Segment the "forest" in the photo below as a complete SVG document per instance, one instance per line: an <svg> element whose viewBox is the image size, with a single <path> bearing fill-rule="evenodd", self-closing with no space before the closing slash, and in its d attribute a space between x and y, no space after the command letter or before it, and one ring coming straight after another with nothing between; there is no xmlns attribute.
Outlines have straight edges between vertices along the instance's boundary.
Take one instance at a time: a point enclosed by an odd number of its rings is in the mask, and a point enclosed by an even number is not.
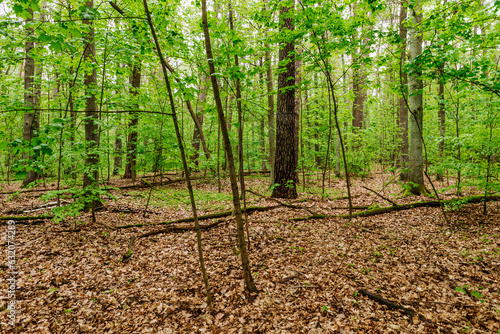
<svg viewBox="0 0 500 334"><path fill-rule="evenodd" d="M0 157L1 333L500 333L500 0L180 0L0 0Z"/></svg>

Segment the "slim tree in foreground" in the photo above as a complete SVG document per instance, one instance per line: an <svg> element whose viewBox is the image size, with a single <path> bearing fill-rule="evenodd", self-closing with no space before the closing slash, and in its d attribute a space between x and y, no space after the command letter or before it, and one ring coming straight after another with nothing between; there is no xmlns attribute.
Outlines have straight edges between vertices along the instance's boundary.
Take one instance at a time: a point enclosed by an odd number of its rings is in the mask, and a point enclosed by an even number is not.
<svg viewBox="0 0 500 334"><path fill-rule="evenodd" d="M216 74L213 53L212 53L210 37L208 26L207 9L206 0L202 0L202 20L206 51L214 97L216 105L223 141L224 149L226 153L228 167L229 171L234 209L237 228L237 234L239 250L241 258L246 290L251 293L257 291L251 272L245 238L244 227L244 223L242 217L242 213L234 161L234 157L231 145L226 121L223 110Z"/></svg>
<svg viewBox="0 0 500 334"><path fill-rule="evenodd" d="M197 246L200 266L207 295L207 306L210 312L213 310L213 303L212 292L205 266L203 254L202 241L195 199L190 176L190 171L187 163L187 159L178 122L174 99L167 70L167 64L164 57L158 40L147 4L147 0L143 0L143 4L147 19L154 41L157 53L160 60L165 82L166 84L171 110L176 136L180 151L189 194L194 219L197 238Z"/></svg>
<svg viewBox="0 0 500 334"><path fill-rule="evenodd" d="M407 104L408 98L406 88L403 88L399 100L399 116L398 114L399 136L401 141L400 156L399 162L400 166L403 170L400 174L400 181L406 181L408 177L408 173L406 170L408 167L408 109ZM404 64L406 60L407 34L406 20L407 14L406 6L408 1L404 0L401 3L399 18L399 34L401 41L400 62L399 66L400 70L400 81L401 87L406 87L408 83L407 73L402 70Z"/></svg>

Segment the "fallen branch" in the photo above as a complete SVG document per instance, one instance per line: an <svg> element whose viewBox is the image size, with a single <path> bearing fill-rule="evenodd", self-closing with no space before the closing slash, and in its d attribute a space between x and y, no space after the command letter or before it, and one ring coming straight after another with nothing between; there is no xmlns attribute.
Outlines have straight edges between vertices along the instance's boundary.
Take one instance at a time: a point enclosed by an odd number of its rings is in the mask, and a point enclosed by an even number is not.
<svg viewBox="0 0 500 334"><path fill-rule="evenodd" d="M337 197L330 199L333 200L340 200L349 199L349 196L339 196L341 197ZM351 197L352 199L361 197L363 195L359 195L359 194L357 195L352 195Z"/></svg>
<svg viewBox="0 0 500 334"><path fill-rule="evenodd" d="M433 201L428 201L416 202L388 207L384 207L368 210L353 214L352 217L367 217L390 212L395 211L399 211L422 207L438 207L442 204L451 204L459 202L465 204L479 203L484 200L491 201L496 201L500 200L500 196L489 196L485 198L484 196L470 196L472 197L467 197L457 200ZM336 217L344 218L348 218L348 215L341 215Z"/></svg>
<svg viewBox="0 0 500 334"><path fill-rule="evenodd" d="M395 303L391 301L381 297L366 290L362 289L358 291L358 293L367 297L372 300L376 301L380 304L385 305L390 309L394 309L402 311L404 314L408 315L413 318L413 317L417 316L420 320L425 322L429 322L426 318L409 309Z"/></svg>
<svg viewBox="0 0 500 334"><path fill-rule="evenodd" d="M41 215L39 216L0 216L0 220L4 221L8 221L11 220L20 222L24 221L33 220L42 220L51 219L55 217L52 215ZM4 225L8 223L2 222L0 225Z"/></svg>
<svg viewBox="0 0 500 334"><path fill-rule="evenodd" d="M132 256L136 240L155 235L167 233L182 233L186 231L192 231L196 230L195 226L190 225L184 226L172 226L162 229L152 231L135 236L131 237L127 249L127 253L123 256L122 261L126 261L128 259ZM201 230L207 230L216 226L224 222L229 221L221 219L213 223L205 225L200 225L199 228Z"/></svg>
<svg viewBox="0 0 500 334"><path fill-rule="evenodd" d="M463 204L468 204L479 203L485 200L490 201L500 201L500 195L495 195L493 196L487 196L486 198L483 196L477 196L465 197L458 200L455 199L442 201L426 201L416 202L405 204L399 205L395 205L388 207L383 207L371 209L364 211L352 214L351 216L352 218L359 217L367 217L391 212L396 211L400 211L423 207L438 207L442 204L453 204L459 202ZM295 221L301 221L311 219L334 218L349 218L349 215L314 215L306 217L300 217L289 219Z"/></svg>
<svg viewBox="0 0 500 334"><path fill-rule="evenodd" d="M143 182L146 180L140 180L144 183L139 184L123 186L119 187L109 188L105 188L105 190L111 190L115 188L122 189L142 188L146 188L151 186L166 185L182 182L186 181L186 178L179 178L181 179L176 179L167 181L163 181L160 185L160 182L151 183L149 182ZM191 180L195 180L202 179L205 177L201 176L199 177L192 177Z"/></svg>
<svg viewBox="0 0 500 334"><path fill-rule="evenodd" d="M398 204L391 200L385 197L377 192L376 191L364 186L360 186L363 188L372 192L383 199L389 202L395 206L398 206Z"/></svg>
<svg viewBox="0 0 500 334"><path fill-rule="evenodd" d="M265 196L248 189L246 191L259 197L265 199L273 201L281 205L282 206L294 209L300 209L305 210L312 214L314 216L318 216L320 215L314 212L309 208L291 204L288 204L280 201L275 198Z"/></svg>
<svg viewBox="0 0 500 334"><path fill-rule="evenodd" d="M187 222L191 222L195 220L192 216L187 218L183 218L176 220L157 223L152 223L136 224L126 225L114 227L114 229L121 229L135 227L153 226L160 225L168 225L178 223ZM198 216L198 220L204 220L208 219L221 218L233 215L233 211L231 210L210 214ZM280 207L280 205L276 205L272 206L255 206L246 208L246 210L242 209L242 212L250 213L256 211L265 211L274 209Z"/></svg>
<svg viewBox="0 0 500 334"><path fill-rule="evenodd" d="M73 232L79 232L82 230L78 229L70 229L68 230L60 230L52 231L52 233L58 233Z"/></svg>
<svg viewBox="0 0 500 334"><path fill-rule="evenodd" d="M20 194L25 193L40 192L44 192L54 190L54 191L58 189L29 189L27 190L18 190L6 191L0 192L0 195L7 194L11 194L18 193ZM65 189L69 189L67 188L62 188Z"/></svg>

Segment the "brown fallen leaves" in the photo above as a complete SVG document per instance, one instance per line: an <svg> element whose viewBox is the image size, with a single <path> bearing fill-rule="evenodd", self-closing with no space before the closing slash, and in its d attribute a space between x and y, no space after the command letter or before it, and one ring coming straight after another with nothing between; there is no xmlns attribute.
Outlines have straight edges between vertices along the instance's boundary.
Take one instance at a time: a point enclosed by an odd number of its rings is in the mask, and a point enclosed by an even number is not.
<svg viewBox="0 0 500 334"><path fill-rule="evenodd" d="M480 204L465 205L460 211L448 212L452 226L446 226L438 208L420 208L348 221L340 218L291 222L290 218L308 215L304 210L283 207L272 211L252 213L249 217L252 243L250 259L259 293L251 296L245 293L237 248L235 223L223 224L202 233L207 268L214 291L215 309L214 314L206 314L203 286L199 271L194 232L155 235L142 239L128 262L121 261L131 236L153 231L154 225L113 231L100 224L92 225L89 213L77 219L80 232L52 233L74 228L74 221L58 224L19 225L16 230L18 280L16 297L18 305L16 328L18 333L239 333L392 333L497 333L500 329L500 203L491 203L485 217ZM192 216L186 204L153 209L154 213L143 219L142 213L97 212L97 220L110 226L171 220ZM347 210L329 208L347 207L347 200L330 200L302 192L301 197L310 199L304 205L319 213L333 215L344 214ZM356 180L354 205L386 205L383 200L361 188L361 184L378 191L382 188L380 178L363 182ZM0 197L2 211L39 204L37 193L31 192L7 201L8 195ZM418 316L408 316L360 295L359 289L365 289L415 312ZM137 209L144 209L144 201L120 191L114 194L120 199L117 204ZM6 293L2 293L0 333L13 332L6 319ZM249 187L263 192L263 180L250 179ZM272 202L249 196L250 205L272 205ZM6 267L2 266L0 289L7 292ZM232 207L228 203L217 203L218 210L203 210L200 215ZM384 188L384 196L399 192L395 184ZM216 186L198 183L197 188L216 192ZM390 197L400 204L419 199ZM6 252L2 252L2 265L6 263ZM342 192L341 181L334 186ZM0 243L5 250L5 237ZM183 187L177 183L168 187ZM7 227L1 226L3 236Z"/></svg>

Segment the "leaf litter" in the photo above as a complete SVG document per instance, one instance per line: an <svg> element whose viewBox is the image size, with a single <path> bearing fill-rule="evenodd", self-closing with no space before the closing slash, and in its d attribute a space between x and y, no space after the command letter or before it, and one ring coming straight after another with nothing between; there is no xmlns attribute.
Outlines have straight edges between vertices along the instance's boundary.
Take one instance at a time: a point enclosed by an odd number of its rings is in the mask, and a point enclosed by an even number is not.
<svg viewBox="0 0 500 334"><path fill-rule="evenodd" d="M79 232L54 233L72 228L74 221L17 226L16 231L16 265L19 272L16 291L17 309L16 330L23 333L294 333L498 333L500 326L500 207L498 202L491 202L486 215L482 215L482 204L469 204L447 213L451 223L447 226L439 208L421 208L353 219L332 218L291 221L291 218L310 216L307 210L283 207L263 212L254 212L249 215L251 244L250 255L252 271L259 293L254 295L245 293L237 245L234 219L202 232L206 264L214 295L214 310L211 315L206 312L205 294L199 268L194 231L162 234L144 238L137 244L130 259L122 261L130 238L159 228L150 226L113 230L91 222L91 213L82 213L76 220ZM163 193L149 208L153 213L143 214L148 188L112 191L119 201L111 206L134 209L130 212L96 211L97 222L113 227L128 224L156 223L193 216L188 205L182 200L183 183L161 187L166 191L175 191L174 200ZM356 180L353 189L355 206L387 206L388 202L361 187L366 186L401 204L424 199L416 197L398 198L399 185L382 186L387 175L379 175L372 179ZM332 216L347 213L347 199L333 199L333 194L344 195L345 182L339 181L331 186L330 198L320 197L310 186L299 197L307 202L300 204L318 213ZM204 193L217 193L217 185L196 180L201 206L200 215L232 209L227 197L203 199ZM2 212L41 205L38 192L0 196ZM394 310L359 293L365 290L411 311ZM2 294L0 333L13 332L6 319L6 294ZM249 178L247 187L266 194L266 178ZM249 194L248 205L275 205L274 201ZM2 267L2 290L7 291L6 268ZM225 192L229 194L229 187L224 183ZM42 209L37 214L49 212Z"/></svg>

